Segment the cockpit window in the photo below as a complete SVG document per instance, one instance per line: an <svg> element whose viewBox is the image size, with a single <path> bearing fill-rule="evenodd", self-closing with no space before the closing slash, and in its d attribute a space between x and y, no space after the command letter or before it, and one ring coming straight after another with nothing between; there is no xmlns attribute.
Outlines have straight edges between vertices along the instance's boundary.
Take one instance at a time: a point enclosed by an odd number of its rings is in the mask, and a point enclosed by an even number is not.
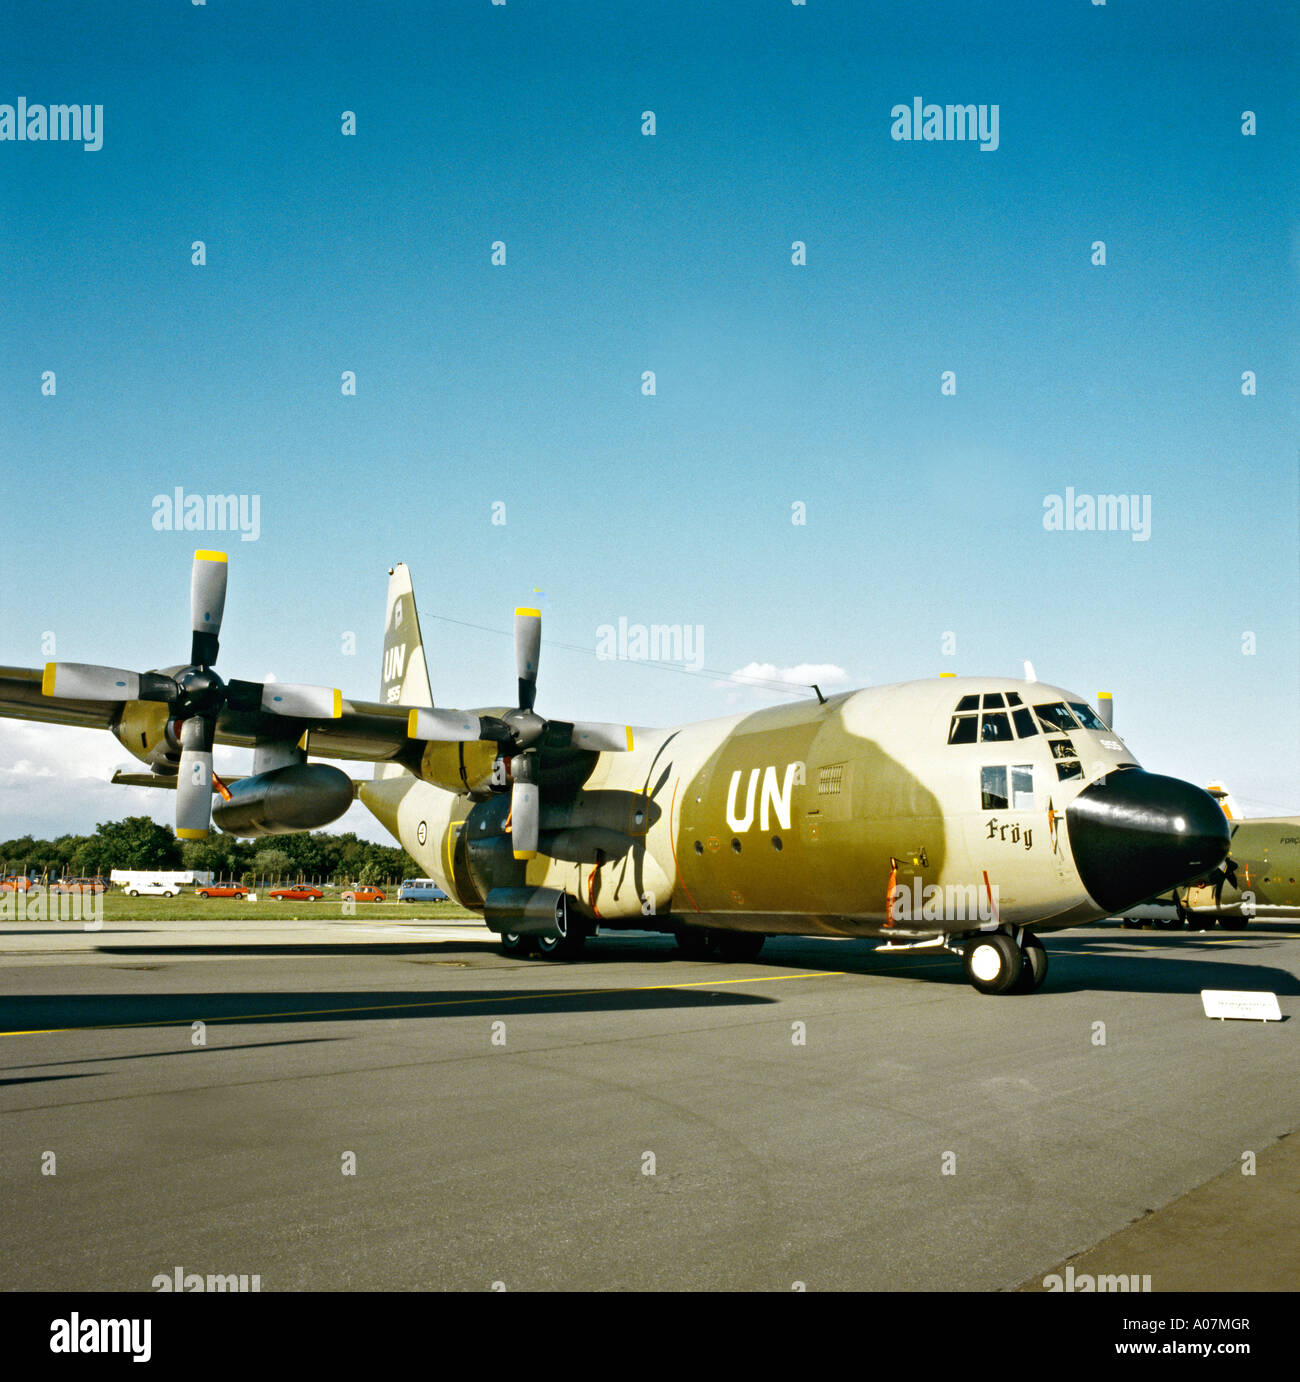
<svg viewBox="0 0 1300 1382"><path fill-rule="evenodd" d="M961 698L956 708L956 712L959 713L966 711L974 711L979 709L979 699L978 695L967 695Z"/></svg>
<svg viewBox="0 0 1300 1382"><path fill-rule="evenodd" d="M985 693L983 697L983 708L987 710L993 708L1000 709L1004 707L1004 700L1002 694L998 693Z"/></svg>
<svg viewBox="0 0 1300 1382"><path fill-rule="evenodd" d="M1107 728L1105 724L1086 703L1069 702L1069 706L1074 712L1085 729L1107 732Z"/></svg>
<svg viewBox="0 0 1300 1382"><path fill-rule="evenodd" d="M1012 808L1018 810L1035 810L1033 775L1033 765L1013 765L1010 767Z"/></svg>
<svg viewBox="0 0 1300 1382"><path fill-rule="evenodd" d="M1008 806L1007 783L1007 768L1003 766L986 766L981 768L981 801L983 810L1005 810Z"/></svg>
<svg viewBox="0 0 1300 1382"><path fill-rule="evenodd" d="M1009 692L1006 697L1008 706L1018 706L1023 703L1019 694L1014 692Z"/></svg>
<svg viewBox="0 0 1300 1382"><path fill-rule="evenodd" d="M976 743L977 737L978 715L964 715L954 716L950 724L948 743L954 744Z"/></svg>
<svg viewBox="0 0 1300 1382"><path fill-rule="evenodd" d="M1017 733L1020 738L1026 738L1036 735L1039 731L1030 711L1026 708L1021 707L1014 710L1012 715Z"/></svg>
<svg viewBox="0 0 1300 1382"><path fill-rule="evenodd" d="M1044 729L1048 732L1073 731L1080 726L1064 703L1049 703L1035 705L1035 711Z"/></svg>
<svg viewBox="0 0 1300 1382"><path fill-rule="evenodd" d="M986 713L982 716L981 733L981 742L1001 742L1013 739L1013 735L1008 717L1006 712Z"/></svg>

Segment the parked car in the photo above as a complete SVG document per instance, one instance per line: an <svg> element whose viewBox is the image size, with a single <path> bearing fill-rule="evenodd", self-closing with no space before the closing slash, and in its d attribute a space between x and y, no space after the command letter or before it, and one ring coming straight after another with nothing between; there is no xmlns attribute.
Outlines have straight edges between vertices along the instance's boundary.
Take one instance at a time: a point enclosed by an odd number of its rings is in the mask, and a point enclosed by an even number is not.
<svg viewBox="0 0 1300 1382"><path fill-rule="evenodd" d="M179 895L182 886L178 883L162 880L138 879L132 882L130 886L125 889L126 895L134 897L139 896L159 896L174 897Z"/></svg>
<svg viewBox="0 0 1300 1382"><path fill-rule="evenodd" d="M269 891L268 896L278 901L317 901L325 895L322 890L310 885L292 885Z"/></svg>
<svg viewBox="0 0 1300 1382"><path fill-rule="evenodd" d="M9 874L0 879L0 891L28 892L34 885L32 880L24 875Z"/></svg>
<svg viewBox="0 0 1300 1382"><path fill-rule="evenodd" d="M402 879L398 894L398 902L434 901L447 900L447 894L431 879L423 878Z"/></svg>
<svg viewBox="0 0 1300 1382"><path fill-rule="evenodd" d="M78 877L61 879L51 886L52 893L66 894L83 893L99 894L105 892L105 884L101 878Z"/></svg>
<svg viewBox="0 0 1300 1382"><path fill-rule="evenodd" d="M202 898L228 898L247 899L251 890L244 884L212 884L202 886L195 889L195 894Z"/></svg>
<svg viewBox="0 0 1300 1382"><path fill-rule="evenodd" d="M386 894L374 886L362 886L343 892L341 896L343 901L364 902L386 902Z"/></svg>

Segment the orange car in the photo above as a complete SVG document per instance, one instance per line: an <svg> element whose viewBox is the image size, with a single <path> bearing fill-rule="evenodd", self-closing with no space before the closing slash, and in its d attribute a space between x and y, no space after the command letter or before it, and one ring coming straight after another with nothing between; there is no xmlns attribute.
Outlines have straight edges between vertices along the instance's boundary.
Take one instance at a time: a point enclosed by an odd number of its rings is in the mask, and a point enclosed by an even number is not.
<svg viewBox="0 0 1300 1382"><path fill-rule="evenodd" d="M218 884L216 885L206 885L195 889L196 895L202 898L232 898L245 899L249 896L250 890L246 885L238 884Z"/></svg>
<svg viewBox="0 0 1300 1382"><path fill-rule="evenodd" d="M88 877L82 878L72 878L64 879L51 886L51 892L59 894L68 894L89 893L96 894L105 892L105 888L102 880Z"/></svg>
<svg viewBox="0 0 1300 1382"><path fill-rule="evenodd" d="M268 895L272 898L282 901L316 901L324 896L322 890L309 885L294 885L270 891Z"/></svg>
<svg viewBox="0 0 1300 1382"><path fill-rule="evenodd" d="M343 901L366 902L386 902L386 895L378 888L371 886L363 886L344 892L341 896Z"/></svg>
<svg viewBox="0 0 1300 1382"><path fill-rule="evenodd" d="M0 891L28 892L33 886L33 882L29 877L22 875L9 875L0 880Z"/></svg>

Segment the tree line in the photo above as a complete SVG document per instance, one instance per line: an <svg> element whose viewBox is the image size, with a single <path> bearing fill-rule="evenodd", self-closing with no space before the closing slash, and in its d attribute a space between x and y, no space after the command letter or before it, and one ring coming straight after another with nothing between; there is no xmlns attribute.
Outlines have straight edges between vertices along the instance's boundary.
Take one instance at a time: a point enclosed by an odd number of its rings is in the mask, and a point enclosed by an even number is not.
<svg viewBox="0 0 1300 1382"><path fill-rule="evenodd" d="M148 816L132 816L119 821L98 823L94 835L64 835L50 841L25 836L0 843L0 873L26 874L43 878L110 876L112 869L211 871L215 878L247 882L284 879L349 884L382 884L421 874L420 866L402 849L369 842L350 832L339 835L309 832L252 840L216 833L201 841L179 841L170 826L160 825Z"/></svg>

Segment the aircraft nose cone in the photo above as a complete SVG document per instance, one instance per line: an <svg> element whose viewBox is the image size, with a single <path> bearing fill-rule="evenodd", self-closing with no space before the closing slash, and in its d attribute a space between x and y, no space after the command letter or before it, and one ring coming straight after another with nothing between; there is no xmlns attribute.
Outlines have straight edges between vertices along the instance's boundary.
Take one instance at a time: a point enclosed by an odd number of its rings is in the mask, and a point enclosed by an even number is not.
<svg viewBox="0 0 1300 1382"><path fill-rule="evenodd" d="M1090 896L1108 912L1118 911L1202 875L1217 866L1228 854L1231 830L1221 809L1206 791L1178 779L1130 769L1110 773L1084 789L1065 811L1070 843L1079 876Z"/></svg>

